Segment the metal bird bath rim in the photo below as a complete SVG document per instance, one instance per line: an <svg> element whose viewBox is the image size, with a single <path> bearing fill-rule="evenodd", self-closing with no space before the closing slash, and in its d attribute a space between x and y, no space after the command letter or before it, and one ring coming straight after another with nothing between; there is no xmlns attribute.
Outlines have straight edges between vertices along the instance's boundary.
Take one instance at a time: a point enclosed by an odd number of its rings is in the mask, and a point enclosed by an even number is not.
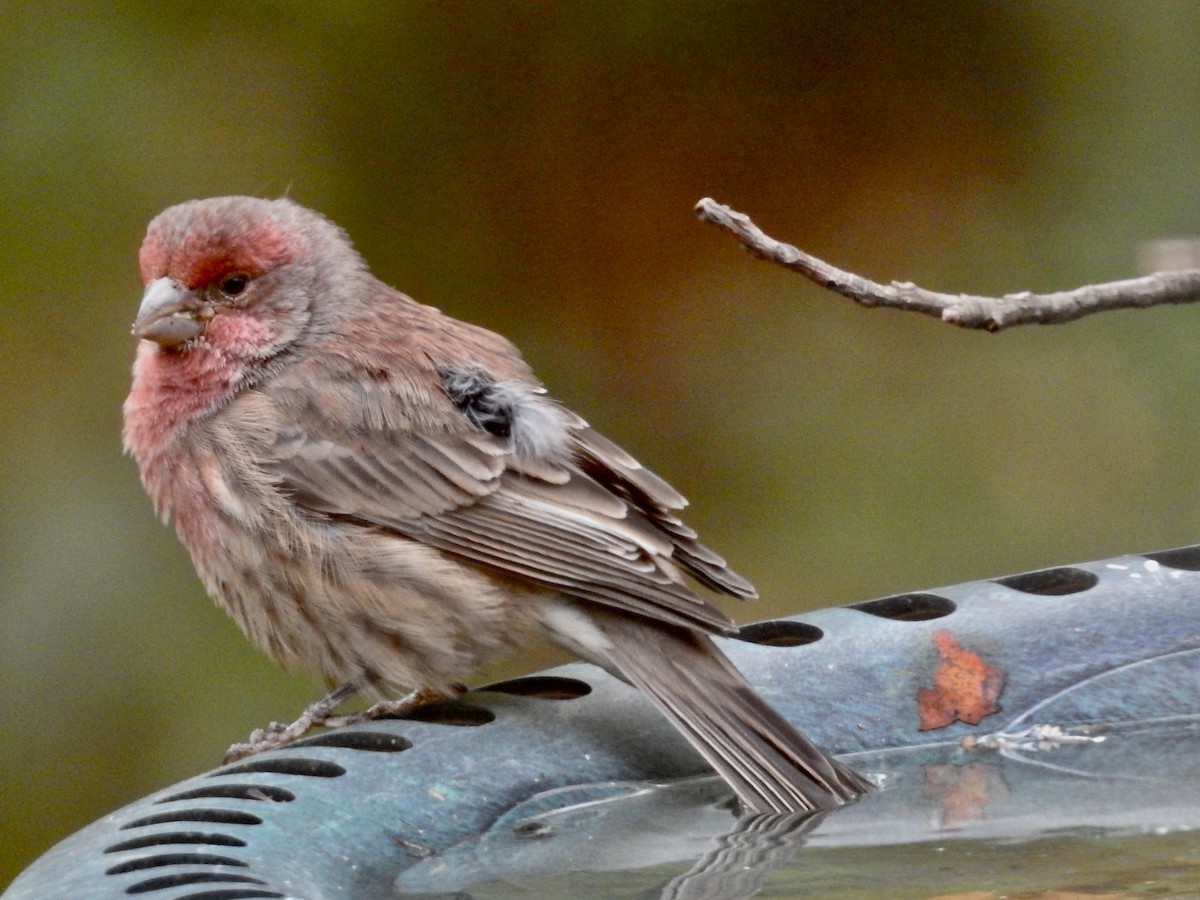
<svg viewBox="0 0 1200 900"><path fill-rule="evenodd" d="M706 774L704 762L635 691L592 666L576 664L478 689L456 701L431 704L408 717L319 733L290 746L199 775L121 808L57 844L16 879L2 898L139 896L157 900L231 900L255 897L371 897L458 889L513 866L595 865L599 834L611 839L622 829L620 809L639 802L665 816L680 793L654 787ZM1134 733L1149 722L1187 730L1188 739L1172 742L1171 771L1193 766L1200 709L1200 545L1055 568L894 596L747 625L722 646L765 698L827 750L844 755L883 784L882 798L914 797L912 771L928 772L935 759L955 773L987 750L1036 762L1037 778L1073 772L1108 779L1099 739ZM854 828L855 817L880 815L872 799L822 821L808 841L880 838L880 829ZM682 782L699 786L683 822L736 820L721 784ZM1144 753L1136 764L1151 773L1134 792L1167 808L1181 792L1176 783L1160 797ZM627 853L682 852L659 833L653 840L626 841ZM1035 744L1066 740L1067 755L1036 757ZM583 857L562 850L584 835ZM1200 810L1200 799L1186 792L1185 810ZM1055 789L1039 781L1038 803ZM1009 803L1022 780L1009 776ZM551 856L534 864L530 848ZM1113 813L1089 807L1092 819Z"/></svg>

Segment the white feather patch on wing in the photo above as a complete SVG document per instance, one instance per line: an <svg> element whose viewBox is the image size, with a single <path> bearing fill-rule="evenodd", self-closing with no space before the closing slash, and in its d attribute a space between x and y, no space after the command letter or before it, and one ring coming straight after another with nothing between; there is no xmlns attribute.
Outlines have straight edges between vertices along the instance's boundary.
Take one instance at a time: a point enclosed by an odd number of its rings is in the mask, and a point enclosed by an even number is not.
<svg viewBox="0 0 1200 900"><path fill-rule="evenodd" d="M509 439L512 454L520 461L560 465L570 460L569 433L572 428L582 427L585 423L546 396L546 390L537 384L519 380L496 381L482 367L475 365L444 365L438 368L444 387L452 400L475 425L490 433Z"/></svg>
<svg viewBox="0 0 1200 900"><path fill-rule="evenodd" d="M559 597L544 604L539 612L544 626L554 641L578 656L603 668L618 678L622 677L612 665L612 642L588 614L584 612L572 601Z"/></svg>
<svg viewBox="0 0 1200 900"><path fill-rule="evenodd" d="M511 410L512 421L511 436L513 451L518 458L528 458L556 462L563 461L568 455L568 417L557 403L545 396L545 391L520 382L509 381L496 383L493 389L497 405Z"/></svg>

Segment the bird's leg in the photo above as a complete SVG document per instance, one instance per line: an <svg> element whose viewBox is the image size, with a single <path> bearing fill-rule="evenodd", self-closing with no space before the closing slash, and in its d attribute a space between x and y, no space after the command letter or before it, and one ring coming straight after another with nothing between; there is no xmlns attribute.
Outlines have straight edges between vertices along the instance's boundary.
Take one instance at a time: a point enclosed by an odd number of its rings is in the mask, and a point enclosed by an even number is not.
<svg viewBox="0 0 1200 900"><path fill-rule="evenodd" d="M336 708L361 690L362 684L347 681L307 707L295 721L287 725L273 721L267 727L253 731L247 741L231 745L226 752L224 762L229 763L268 750L280 749L303 736L314 727L337 728L382 718L402 717L422 705L434 700L444 698L443 694L425 689L418 689L399 699L379 701L364 711L340 716L333 715ZM454 684L454 695L467 692L466 685Z"/></svg>
<svg viewBox="0 0 1200 900"><path fill-rule="evenodd" d="M332 728L356 724L381 718L400 717L410 712L421 705L437 698L437 695L418 690L414 690L405 696L395 700L385 700L377 702L365 710L359 712L328 718L324 724Z"/></svg>
<svg viewBox="0 0 1200 900"><path fill-rule="evenodd" d="M364 711L336 717L327 717L323 724L331 728L341 727L382 718L403 717L422 705L438 699L443 699L445 695L425 689L418 689L399 699L379 701ZM455 684L453 688L455 695L464 693L468 690L465 685Z"/></svg>
<svg viewBox="0 0 1200 900"><path fill-rule="evenodd" d="M265 728L253 731L246 742L232 744L226 752L224 762L229 763L266 750L278 749L301 737L314 727L324 725L341 724L340 719L348 717L336 717L332 715L336 708L359 691L359 686L353 682L348 682L335 688L318 700L309 705L295 721L287 725L274 721Z"/></svg>

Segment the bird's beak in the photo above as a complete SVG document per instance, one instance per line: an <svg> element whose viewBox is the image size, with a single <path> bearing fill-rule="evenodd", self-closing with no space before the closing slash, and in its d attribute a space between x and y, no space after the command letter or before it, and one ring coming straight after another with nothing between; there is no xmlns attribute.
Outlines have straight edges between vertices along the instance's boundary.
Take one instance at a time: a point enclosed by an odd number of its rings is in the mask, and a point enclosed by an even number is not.
<svg viewBox="0 0 1200 900"><path fill-rule="evenodd" d="M212 315L212 306L170 278L162 277L150 283L146 288L141 305L132 328L133 335L139 338L152 341L166 348L176 347L201 335Z"/></svg>

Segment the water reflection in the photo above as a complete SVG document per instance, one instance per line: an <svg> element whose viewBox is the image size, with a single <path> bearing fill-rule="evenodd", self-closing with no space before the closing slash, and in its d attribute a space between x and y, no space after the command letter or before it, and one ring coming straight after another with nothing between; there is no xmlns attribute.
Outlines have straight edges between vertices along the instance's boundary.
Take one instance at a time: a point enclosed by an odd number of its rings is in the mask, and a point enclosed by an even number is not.
<svg viewBox="0 0 1200 900"><path fill-rule="evenodd" d="M1136 889L1200 895L1200 847L1190 832L1200 825L1200 720L1180 718L1064 732L1045 729L983 741L857 755L852 763L881 782L883 790L850 807L819 817L739 817L723 785L714 779L691 779L664 786L624 783L549 791L510 811L482 835L405 871L396 884L399 894L464 892L479 899L535 896L704 898L773 897L927 897L975 890L973 897L1054 890L1098 891L1117 896Z"/></svg>

